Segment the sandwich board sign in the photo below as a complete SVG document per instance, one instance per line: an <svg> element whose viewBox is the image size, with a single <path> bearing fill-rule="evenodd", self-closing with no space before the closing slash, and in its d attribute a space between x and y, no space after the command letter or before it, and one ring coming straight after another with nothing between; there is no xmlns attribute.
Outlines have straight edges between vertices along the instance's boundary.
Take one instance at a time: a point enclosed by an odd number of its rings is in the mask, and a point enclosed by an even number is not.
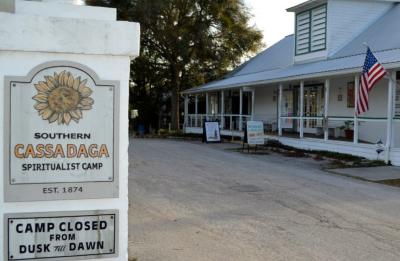
<svg viewBox="0 0 400 261"><path fill-rule="evenodd" d="M119 86L118 82L112 81L100 81L95 73L88 68L67 62L57 63L49 63L38 67L25 77L6 77L5 86L5 119L6 123L4 152L5 152L4 178L5 202L48 200L103 198L118 197L118 166Z"/></svg>
<svg viewBox="0 0 400 261"><path fill-rule="evenodd" d="M245 137L247 142L246 143L250 145L263 145L265 141L264 132L264 126L262 121L247 121L246 126L246 133Z"/></svg>
<svg viewBox="0 0 400 261"><path fill-rule="evenodd" d="M206 142L219 142L221 141L220 134L219 122L213 122L209 121L208 123L207 120L204 124L203 134Z"/></svg>

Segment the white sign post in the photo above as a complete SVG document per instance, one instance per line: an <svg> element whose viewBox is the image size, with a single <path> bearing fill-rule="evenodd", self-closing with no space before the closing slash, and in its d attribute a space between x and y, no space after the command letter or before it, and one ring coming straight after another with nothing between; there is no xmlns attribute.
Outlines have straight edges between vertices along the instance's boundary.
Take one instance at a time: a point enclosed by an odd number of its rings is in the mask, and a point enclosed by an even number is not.
<svg viewBox="0 0 400 261"><path fill-rule="evenodd" d="M126 261L128 257L128 159L129 80L131 60L139 55L139 24L116 20L116 9L71 5L72 1L41 1L7 0L7 6L0 4L0 96L2 100L0 108L0 218L1 260L7 261L22 260L47 261L75 261L91 259L109 261Z"/></svg>

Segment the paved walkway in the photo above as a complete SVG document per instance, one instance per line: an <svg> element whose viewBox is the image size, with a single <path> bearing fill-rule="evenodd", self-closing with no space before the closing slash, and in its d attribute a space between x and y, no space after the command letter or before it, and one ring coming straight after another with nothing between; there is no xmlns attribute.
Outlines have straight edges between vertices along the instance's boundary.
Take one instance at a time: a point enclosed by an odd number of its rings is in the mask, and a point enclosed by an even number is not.
<svg viewBox="0 0 400 261"><path fill-rule="evenodd" d="M129 186L130 210L129 244L131 257L137 257L139 261L198 261L231 261L298 260L311 261L350 260L397 261L400 257L400 189L383 185L330 174L318 169L321 163L310 159L289 158L278 155L247 155L223 149L217 144L210 145L180 141L143 139L132 141L130 149L131 158Z"/></svg>
<svg viewBox="0 0 400 261"><path fill-rule="evenodd" d="M382 166L382 167L360 168L355 168L335 169L331 171L333 172L345 175L357 177L363 179L372 181L376 181L391 180L400 179L400 167L386 166Z"/></svg>

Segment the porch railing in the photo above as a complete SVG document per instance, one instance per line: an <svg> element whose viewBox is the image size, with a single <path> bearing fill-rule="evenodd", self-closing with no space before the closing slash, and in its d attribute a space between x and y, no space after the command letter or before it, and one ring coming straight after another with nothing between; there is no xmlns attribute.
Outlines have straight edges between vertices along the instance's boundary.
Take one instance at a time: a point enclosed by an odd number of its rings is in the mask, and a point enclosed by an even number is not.
<svg viewBox="0 0 400 261"><path fill-rule="evenodd" d="M265 133L270 134L276 132L278 127L277 120L277 116L272 114L257 114L252 116L250 115L228 114L208 114L210 115L202 114L188 114L188 121L185 127L194 128L202 128L204 120L213 121L219 121L221 128L221 130L230 131L244 131L247 121L250 121L252 119L258 121L262 121L264 124Z"/></svg>
<svg viewBox="0 0 400 261"><path fill-rule="evenodd" d="M240 131L244 130L244 126L246 126L246 122L251 119L251 115L226 114L220 115L222 114L208 114L210 115L202 114L188 114L188 121L185 127L194 128L202 128L204 121L218 121L220 124L222 130L235 131Z"/></svg>
<svg viewBox="0 0 400 261"><path fill-rule="evenodd" d="M283 130L282 136L286 136L294 138L300 138L300 121L303 120L304 130L308 127L313 129L314 133L307 133L306 137L329 140L347 141L357 143L374 143L380 140L384 141L386 138L386 124L381 125L391 119L390 118L384 117L358 117L356 118L348 116L329 116L325 117L323 116L280 116L281 125ZM373 133L378 131L379 133L374 141L366 141L363 136L360 136L360 133ZM325 130L327 133L326 137L324 134ZM363 129L365 130L364 132L360 131ZM396 122L395 117L393 122ZM374 124L378 125L380 126L374 126ZM368 136L374 136L373 134Z"/></svg>

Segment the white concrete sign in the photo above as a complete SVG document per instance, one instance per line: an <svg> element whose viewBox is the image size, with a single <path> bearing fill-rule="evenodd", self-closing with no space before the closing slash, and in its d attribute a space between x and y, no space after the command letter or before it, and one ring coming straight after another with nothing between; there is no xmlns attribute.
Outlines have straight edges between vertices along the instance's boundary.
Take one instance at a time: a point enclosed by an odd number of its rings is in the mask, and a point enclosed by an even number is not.
<svg viewBox="0 0 400 261"><path fill-rule="evenodd" d="M2 260L76 261L89 259L109 261L126 261L128 257L128 180L129 158L128 152L129 140L129 89L131 61L140 54L140 24L126 21L117 21L117 10L112 8L71 5L72 0L50 1L6 0L9 4L2 4L4 0L0 0L0 172L0 215L3 225L0 230Z"/></svg>
<svg viewBox="0 0 400 261"><path fill-rule="evenodd" d="M117 248L118 226L116 223L118 219L118 215L117 211L108 211L104 210L97 212L69 212L46 214L41 213L19 214L8 214L5 219L8 236L6 243L6 249L5 260L76 260L78 256L81 259L89 259L94 258L99 259L117 256Z"/></svg>
<svg viewBox="0 0 400 261"><path fill-rule="evenodd" d="M263 122L259 121L248 121L247 124L246 129L247 127L247 143L250 145L263 145L265 141L264 132L264 127Z"/></svg>
<svg viewBox="0 0 400 261"><path fill-rule="evenodd" d="M6 200L15 201L47 200L62 199L118 197L118 191L114 183L118 178L117 159L118 143L116 132L118 128L118 82L100 82L92 71L87 68L78 67L67 62L62 65L48 64L34 70L32 75L23 78L17 77L7 77L5 101L6 120L9 124L9 129L6 133L5 145L6 157L5 172ZM20 193L24 191L30 193Z"/></svg>

